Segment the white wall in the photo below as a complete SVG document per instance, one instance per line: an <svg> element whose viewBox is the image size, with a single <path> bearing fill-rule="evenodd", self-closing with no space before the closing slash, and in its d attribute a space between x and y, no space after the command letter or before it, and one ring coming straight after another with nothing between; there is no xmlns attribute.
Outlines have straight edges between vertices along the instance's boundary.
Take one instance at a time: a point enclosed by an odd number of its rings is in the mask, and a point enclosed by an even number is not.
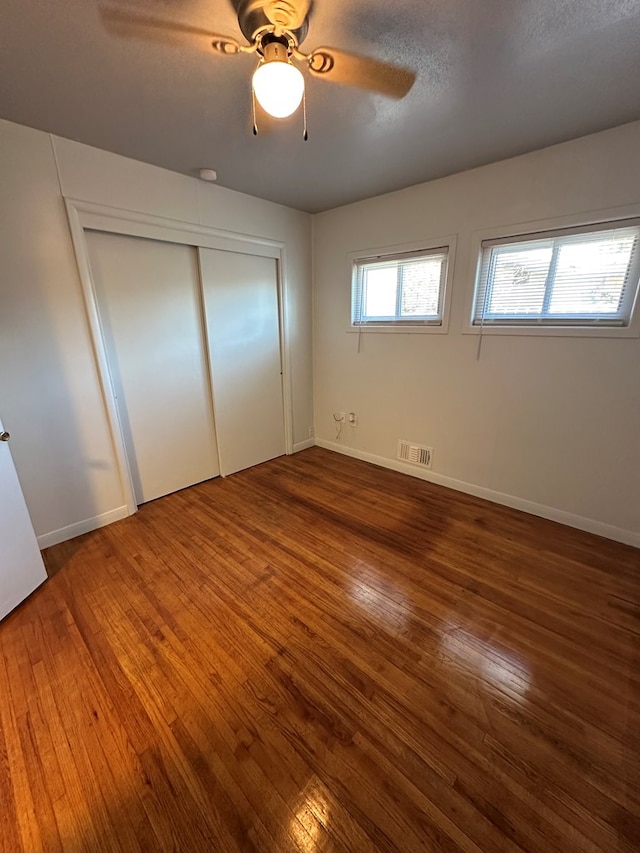
<svg viewBox="0 0 640 853"><path fill-rule="evenodd" d="M0 120L0 256L2 263L0 282L0 409L6 428L12 432L12 452L37 535L45 546L124 515L124 504L93 355L80 284L63 201L63 196L283 242L286 246L291 354L294 444L304 442L313 421L311 355L310 217L305 214L83 145Z"/></svg>
<svg viewBox="0 0 640 853"><path fill-rule="evenodd" d="M431 479L640 546L640 340L578 337L487 336L476 361L477 336L461 333L467 321L467 301L476 262L471 256L472 234L480 230L634 205L640 215L639 122L606 132L317 215L314 220L314 366L316 433L320 444L394 467L397 441L402 438L435 447ZM458 234L449 334L365 334L361 354L357 354L357 335L346 331L349 321L350 282L347 253L451 235ZM360 419L356 430L346 426L336 441L332 412L355 411Z"/></svg>

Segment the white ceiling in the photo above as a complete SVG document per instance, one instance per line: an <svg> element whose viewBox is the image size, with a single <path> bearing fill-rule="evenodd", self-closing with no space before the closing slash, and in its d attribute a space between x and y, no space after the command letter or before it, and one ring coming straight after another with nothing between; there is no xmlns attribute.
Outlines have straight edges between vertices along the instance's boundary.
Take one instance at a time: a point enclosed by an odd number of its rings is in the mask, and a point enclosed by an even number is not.
<svg viewBox="0 0 640 853"><path fill-rule="evenodd" d="M250 77L257 61L252 55L221 56L208 49L206 38L178 45L116 36L106 30L99 13L99 0L0 0L0 117L192 176L203 166L217 169L220 185L304 210L314 212L467 169L640 118L640 0L338 0L315 0L304 50L326 45L410 67L418 74L412 90L401 102L315 78L307 79L309 141L303 142L301 114L265 127L257 138L251 134ZM110 4L120 9L202 27L240 38L232 0L119 0Z"/></svg>

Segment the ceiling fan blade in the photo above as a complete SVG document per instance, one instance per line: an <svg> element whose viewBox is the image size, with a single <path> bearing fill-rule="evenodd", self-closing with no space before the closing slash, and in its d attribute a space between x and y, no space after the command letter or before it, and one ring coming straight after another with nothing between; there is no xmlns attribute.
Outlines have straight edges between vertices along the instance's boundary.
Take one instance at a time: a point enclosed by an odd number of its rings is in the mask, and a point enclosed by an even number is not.
<svg viewBox="0 0 640 853"><path fill-rule="evenodd" d="M265 0L257 0L257 3L261 5L263 13L270 22L275 26L294 31L302 27L306 20L311 7L311 0Z"/></svg>
<svg viewBox="0 0 640 853"><path fill-rule="evenodd" d="M107 29L111 32L119 36L142 39L177 45L183 45L187 43L195 44L205 50L210 51L212 47L219 52L226 54L234 54L240 52L242 46L234 38L220 35L205 29L185 24L142 15L133 14L116 9L102 7L99 13Z"/></svg>
<svg viewBox="0 0 640 853"><path fill-rule="evenodd" d="M401 99L410 91L416 76L413 71L374 59L354 55L331 48L320 47L310 54L308 60L310 72L314 75L335 82L358 87L382 94L395 99Z"/></svg>

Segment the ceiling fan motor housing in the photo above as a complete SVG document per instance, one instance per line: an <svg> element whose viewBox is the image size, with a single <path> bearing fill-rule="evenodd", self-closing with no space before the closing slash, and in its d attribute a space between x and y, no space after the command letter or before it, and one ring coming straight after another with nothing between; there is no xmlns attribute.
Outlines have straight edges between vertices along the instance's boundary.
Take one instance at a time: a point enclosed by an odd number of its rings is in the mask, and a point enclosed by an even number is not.
<svg viewBox="0 0 640 853"><path fill-rule="evenodd" d="M308 19L305 17L302 23L298 25L300 16L297 14L295 4L282 0L236 0L239 26L247 41L251 43L257 32L275 28L292 33L298 45L302 42L308 33Z"/></svg>

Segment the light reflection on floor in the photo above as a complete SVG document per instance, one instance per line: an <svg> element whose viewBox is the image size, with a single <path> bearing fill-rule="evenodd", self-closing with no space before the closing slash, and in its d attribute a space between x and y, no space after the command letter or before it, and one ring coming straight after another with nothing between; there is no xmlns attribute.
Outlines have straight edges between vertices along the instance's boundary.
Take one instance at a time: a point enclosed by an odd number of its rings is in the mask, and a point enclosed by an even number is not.
<svg viewBox="0 0 640 853"><path fill-rule="evenodd" d="M499 644L494 640L484 639L459 626L449 626L443 633L441 641L441 662L446 665L447 660L454 662L457 668L462 668L471 678L484 682L484 686L516 701L526 699L532 686L532 676L530 670L519 655Z"/></svg>
<svg viewBox="0 0 640 853"><path fill-rule="evenodd" d="M300 797L298 806L291 821L291 833L299 849L309 853L314 853L326 843L326 830L330 816L329 804L318 779L314 779L306 785Z"/></svg>
<svg viewBox="0 0 640 853"><path fill-rule="evenodd" d="M384 576L367 566L367 573L371 579L371 583L354 576L350 583L350 597L358 606L365 610L372 619L395 631L406 629L409 625L412 613L410 602L404 593L394 584L390 584Z"/></svg>

